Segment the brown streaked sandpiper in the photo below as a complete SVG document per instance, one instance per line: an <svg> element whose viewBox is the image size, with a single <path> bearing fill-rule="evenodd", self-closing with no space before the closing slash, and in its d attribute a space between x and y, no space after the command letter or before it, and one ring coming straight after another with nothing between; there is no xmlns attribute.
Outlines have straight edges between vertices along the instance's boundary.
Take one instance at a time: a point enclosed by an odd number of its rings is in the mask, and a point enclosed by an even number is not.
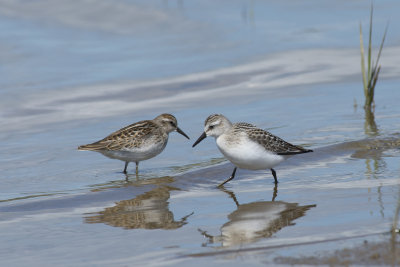
<svg viewBox="0 0 400 267"><path fill-rule="evenodd" d="M87 150L99 152L110 158L122 160L126 163L123 171L126 175L129 162L136 162L136 175L138 175L138 165L140 161L146 160L154 157L163 151L167 144L170 131L176 131L189 139L189 137L178 127L176 118L170 114L162 114L151 120L140 121L125 127L109 135L103 139L91 144L83 145L78 147L79 150Z"/></svg>

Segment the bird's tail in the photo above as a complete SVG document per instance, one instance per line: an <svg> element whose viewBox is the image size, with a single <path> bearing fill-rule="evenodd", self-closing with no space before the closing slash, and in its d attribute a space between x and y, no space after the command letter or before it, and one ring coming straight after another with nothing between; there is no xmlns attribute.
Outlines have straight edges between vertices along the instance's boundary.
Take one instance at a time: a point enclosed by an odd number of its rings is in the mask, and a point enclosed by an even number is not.
<svg viewBox="0 0 400 267"><path fill-rule="evenodd" d="M79 150L83 150L94 151L104 149L104 147L100 144L97 142L96 143L88 144L79 146L78 149Z"/></svg>
<svg viewBox="0 0 400 267"><path fill-rule="evenodd" d="M296 150L289 151L285 152L278 153L278 155L293 155L306 153L313 152L313 150L309 149L305 149L299 146L296 146Z"/></svg>

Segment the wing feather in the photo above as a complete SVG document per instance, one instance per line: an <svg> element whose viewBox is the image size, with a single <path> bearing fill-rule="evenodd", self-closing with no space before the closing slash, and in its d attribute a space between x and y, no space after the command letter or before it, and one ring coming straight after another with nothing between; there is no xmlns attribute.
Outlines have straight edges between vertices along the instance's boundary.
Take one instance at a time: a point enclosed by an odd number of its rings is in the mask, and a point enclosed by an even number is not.
<svg viewBox="0 0 400 267"><path fill-rule="evenodd" d="M312 152L312 150L305 149L299 146L294 145L289 143L278 137L262 129L260 129L255 126L251 124L245 123L238 123L233 126L239 129L243 129L247 132L248 136L252 141L256 142L262 146L267 150L275 153L279 155L291 155L303 153Z"/></svg>
<svg viewBox="0 0 400 267"><path fill-rule="evenodd" d="M146 120L147 121L141 121L127 126L109 135L103 139L96 142L78 147L79 150L120 150L126 148L133 148L138 147L149 138L151 137L152 132L157 131L158 127L154 122Z"/></svg>

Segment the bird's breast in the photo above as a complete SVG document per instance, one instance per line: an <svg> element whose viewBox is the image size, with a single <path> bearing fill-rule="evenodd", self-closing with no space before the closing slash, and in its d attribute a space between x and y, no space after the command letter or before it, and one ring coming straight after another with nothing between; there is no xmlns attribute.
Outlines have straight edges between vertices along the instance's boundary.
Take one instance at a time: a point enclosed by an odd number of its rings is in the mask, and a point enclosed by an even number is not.
<svg viewBox="0 0 400 267"><path fill-rule="evenodd" d="M224 156L235 165L240 168L255 170L268 169L272 168L280 163L284 160L284 157L276 154L267 150L261 145L251 140L245 136L241 135L233 136L235 137L222 135L215 140L219 149Z"/></svg>

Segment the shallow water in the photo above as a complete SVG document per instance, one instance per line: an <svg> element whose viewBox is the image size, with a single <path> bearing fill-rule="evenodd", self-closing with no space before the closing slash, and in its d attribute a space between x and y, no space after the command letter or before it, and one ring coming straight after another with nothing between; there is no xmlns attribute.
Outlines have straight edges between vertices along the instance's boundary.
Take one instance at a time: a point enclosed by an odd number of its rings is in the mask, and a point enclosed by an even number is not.
<svg viewBox="0 0 400 267"><path fill-rule="evenodd" d="M358 22L368 20L369 5L356 1L322 4L317 1L293 2L222 1L197 3L184 1L143 3L134 1L121 1L111 4L107 1L96 0L71 3L40 1L4 1L0 7L2 76L0 106L0 141L2 145L0 167L0 253L3 264L10 266L41 265L108 266L205 265L326 264L327 259L342 257L341 251L354 247L355 263L364 264L356 252L366 243L398 245L389 234L399 199L400 113L399 105L400 47L397 39L400 5L394 1L375 2L375 43L378 43L387 19L391 19L387 42L381 58L382 69L376 92L376 107L374 113L364 113L358 44ZM312 148L315 152L293 157L276 168L280 183L275 187L270 172L238 170L236 178L221 189L215 188L233 171L233 166L223 158L209 137L193 149L191 145L202 132L204 119L211 113L223 113L233 121L249 121L293 143ZM95 141L132 122L152 118L163 112L173 113L184 131L191 137L190 141L172 132L167 148L156 158L140 163L140 177L122 175L123 164L96 153L77 151L76 146ZM384 251L386 261L370 261L375 264L389 264L399 258L398 249ZM308 258L320 256L320 261Z"/></svg>

